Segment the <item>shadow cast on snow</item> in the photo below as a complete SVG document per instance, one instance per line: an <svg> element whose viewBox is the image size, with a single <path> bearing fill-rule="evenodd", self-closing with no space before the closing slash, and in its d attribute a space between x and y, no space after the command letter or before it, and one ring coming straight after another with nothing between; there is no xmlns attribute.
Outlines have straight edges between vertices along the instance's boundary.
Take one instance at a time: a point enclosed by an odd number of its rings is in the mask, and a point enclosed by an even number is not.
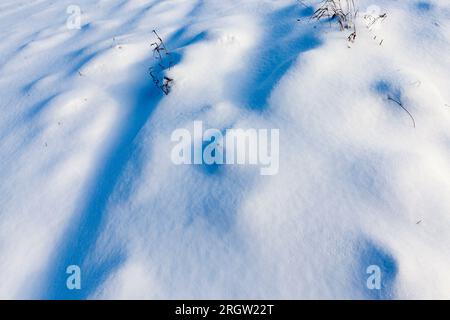
<svg viewBox="0 0 450 320"><path fill-rule="evenodd" d="M139 133L149 120L164 95L154 84L149 77L142 80L145 84L131 93L135 98L127 115L100 161L96 173L85 188L83 204L76 211L62 242L53 258L50 269L47 274L44 292L45 298L52 299L84 299L94 292L95 288L100 285L110 271L115 269L124 259L124 254L120 252L114 252L95 265L84 266L85 261L96 242L100 234L101 225L105 220L108 202L126 166L136 149L135 140ZM70 265L77 265L81 267L83 272L82 282L84 286L81 290L68 290L66 286L66 268Z"/></svg>
<svg viewBox="0 0 450 320"><path fill-rule="evenodd" d="M301 55L306 52L317 48L321 43L316 31L311 24L299 24L298 20L304 18L309 17L314 10L310 7L302 7L297 4L294 4L279 10L268 16L266 25L270 26L265 32L265 37L260 47L256 48L257 55L251 59L254 65L249 71L244 83L240 82L237 90L242 91L241 98L242 104L251 110L256 111L264 111L268 106L268 99L278 83L294 64Z"/></svg>
<svg viewBox="0 0 450 320"><path fill-rule="evenodd" d="M134 150L134 140L151 116L163 94L154 88L150 80L147 85L138 90L137 98L129 115L116 137L114 142L107 151L95 175L86 188L86 199L83 205L78 209L69 225L70 226L54 259L53 267L48 274L50 288L47 289L48 299L74 299L87 298L94 288L102 282L104 271L112 269L123 260L122 254L118 253L104 260L102 264L83 268L83 263L98 238L101 224L104 220L108 201L124 169ZM65 273L66 267L70 265L78 265L83 269L83 290L67 291L65 279L69 276Z"/></svg>

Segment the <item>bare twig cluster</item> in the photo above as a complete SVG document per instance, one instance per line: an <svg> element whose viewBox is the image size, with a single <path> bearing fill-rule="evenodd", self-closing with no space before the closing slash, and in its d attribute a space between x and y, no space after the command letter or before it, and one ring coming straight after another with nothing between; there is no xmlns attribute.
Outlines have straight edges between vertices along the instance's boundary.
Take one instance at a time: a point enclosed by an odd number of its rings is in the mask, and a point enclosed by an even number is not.
<svg viewBox="0 0 450 320"><path fill-rule="evenodd" d="M150 44L153 48L153 56L156 61L156 66L150 67L149 69L149 73L155 85L166 95L170 93L174 80L168 76L164 75L164 71L171 68L173 64L171 57L171 55L162 39L154 29L153 32L156 37L156 41Z"/></svg>
<svg viewBox="0 0 450 320"><path fill-rule="evenodd" d="M355 6L354 0L323 0L318 9L314 13L311 18L319 21L325 19L332 21L336 21L339 26L341 31L348 30L354 31L349 35L348 40L353 43L357 37L355 20L358 12Z"/></svg>
<svg viewBox="0 0 450 320"><path fill-rule="evenodd" d="M387 17L387 13L382 13L384 14L368 14L364 15L364 19L366 23L366 26L370 33L372 33L374 26L379 24L383 22ZM379 41L379 42L380 47L383 43L385 39L376 39L379 37L375 34L373 37L374 40Z"/></svg>
<svg viewBox="0 0 450 320"><path fill-rule="evenodd" d="M384 43L384 39L380 39L377 34L374 33L374 29L378 26L385 20L387 19L387 13L380 14L379 12L369 12L364 15L364 20L366 24L366 26L369 31L369 33L373 35L373 40L377 41L380 46Z"/></svg>
<svg viewBox="0 0 450 320"><path fill-rule="evenodd" d="M326 18L332 20L336 20L339 25L341 30L350 29L354 26L354 16L356 11L354 8L354 4L353 0L344 0L346 1L338 0L324 0L319 7L314 13L312 17L314 19L320 20Z"/></svg>
<svg viewBox="0 0 450 320"><path fill-rule="evenodd" d="M378 22L383 22L387 17L387 13L385 13L377 16L376 16L369 14L365 15L364 18L367 22L367 28L372 31L372 27Z"/></svg>

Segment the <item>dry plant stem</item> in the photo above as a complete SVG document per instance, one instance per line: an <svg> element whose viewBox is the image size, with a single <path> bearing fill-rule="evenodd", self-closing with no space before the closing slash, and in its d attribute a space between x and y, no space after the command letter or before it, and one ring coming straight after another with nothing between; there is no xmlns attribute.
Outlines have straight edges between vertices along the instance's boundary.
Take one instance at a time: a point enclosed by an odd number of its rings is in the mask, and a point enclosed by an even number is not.
<svg viewBox="0 0 450 320"><path fill-rule="evenodd" d="M392 101L399 105L406 113L407 111L407 113L412 120L414 128L416 128L416 123L414 118L410 112L405 108L401 102L389 96L388 95L388 100Z"/></svg>
<svg viewBox="0 0 450 320"><path fill-rule="evenodd" d="M151 43L151 46L154 47L153 51L154 57L158 62L158 66L161 71L157 71L152 67L149 68L149 73L154 83L165 95L169 94L174 80L166 76L161 79L160 74L162 70L169 69L172 67L172 61L170 58L170 54L166 47L164 42L155 30L152 30L158 41ZM169 60L168 63L164 64L164 58L168 56Z"/></svg>
<svg viewBox="0 0 450 320"><path fill-rule="evenodd" d="M314 13L311 17L311 19L321 20L325 18L330 20L330 24L332 20L336 20L339 26L341 31L343 31L346 29L353 29L352 34L348 37L348 41L353 42L355 41L357 34L355 21L358 11L355 6L354 0L334 0L324 0L319 7Z"/></svg>
<svg viewBox="0 0 450 320"><path fill-rule="evenodd" d="M150 45L155 47L153 50L154 54L156 53L158 56L159 60L162 60L163 58L161 54L162 51L163 53L164 51L165 55L170 55L163 41L156 31L157 30L153 30L153 32L157 38L159 42L155 42Z"/></svg>

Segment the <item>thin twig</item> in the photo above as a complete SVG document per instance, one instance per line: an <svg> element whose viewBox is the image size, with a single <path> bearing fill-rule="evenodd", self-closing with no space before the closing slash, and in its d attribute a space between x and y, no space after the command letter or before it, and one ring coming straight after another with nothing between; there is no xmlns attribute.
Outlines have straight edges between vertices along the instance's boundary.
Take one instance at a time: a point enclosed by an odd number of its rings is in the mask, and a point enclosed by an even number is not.
<svg viewBox="0 0 450 320"><path fill-rule="evenodd" d="M392 101L399 105L404 111L408 113L408 114L412 120L414 128L416 128L416 123L414 118L410 112L405 108L401 102L389 96L388 95L388 100Z"/></svg>

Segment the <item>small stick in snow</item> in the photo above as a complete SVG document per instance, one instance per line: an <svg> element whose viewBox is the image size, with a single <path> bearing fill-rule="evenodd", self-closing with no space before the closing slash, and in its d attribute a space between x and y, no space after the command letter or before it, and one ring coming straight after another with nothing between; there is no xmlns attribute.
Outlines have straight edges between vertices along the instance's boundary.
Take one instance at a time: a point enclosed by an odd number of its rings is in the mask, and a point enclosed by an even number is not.
<svg viewBox="0 0 450 320"><path fill-rule="evenodd" d="M408 114L412 120L414 128L416 128L416 123L414 118L410 112L405 108L401 102L395 99L390 96L388 96L388 100L392 101L399 105L404 111L408 113Z"/></svg>
<svg viewBox="0 0 450 320"><path fill-rule="evenodd" d="M354 43L356 39L357 35L356 31L353 32L353 33L349 35L348 40L349 42Z"/></svg>
<svg viewBox="0 0 450 320"><path fill-rule="evenodd" d="M171 87L172 84L174 80L166 76L164 76L164 82L162 86L161 87L162 91L167 95L170 93Z"/></svg>

